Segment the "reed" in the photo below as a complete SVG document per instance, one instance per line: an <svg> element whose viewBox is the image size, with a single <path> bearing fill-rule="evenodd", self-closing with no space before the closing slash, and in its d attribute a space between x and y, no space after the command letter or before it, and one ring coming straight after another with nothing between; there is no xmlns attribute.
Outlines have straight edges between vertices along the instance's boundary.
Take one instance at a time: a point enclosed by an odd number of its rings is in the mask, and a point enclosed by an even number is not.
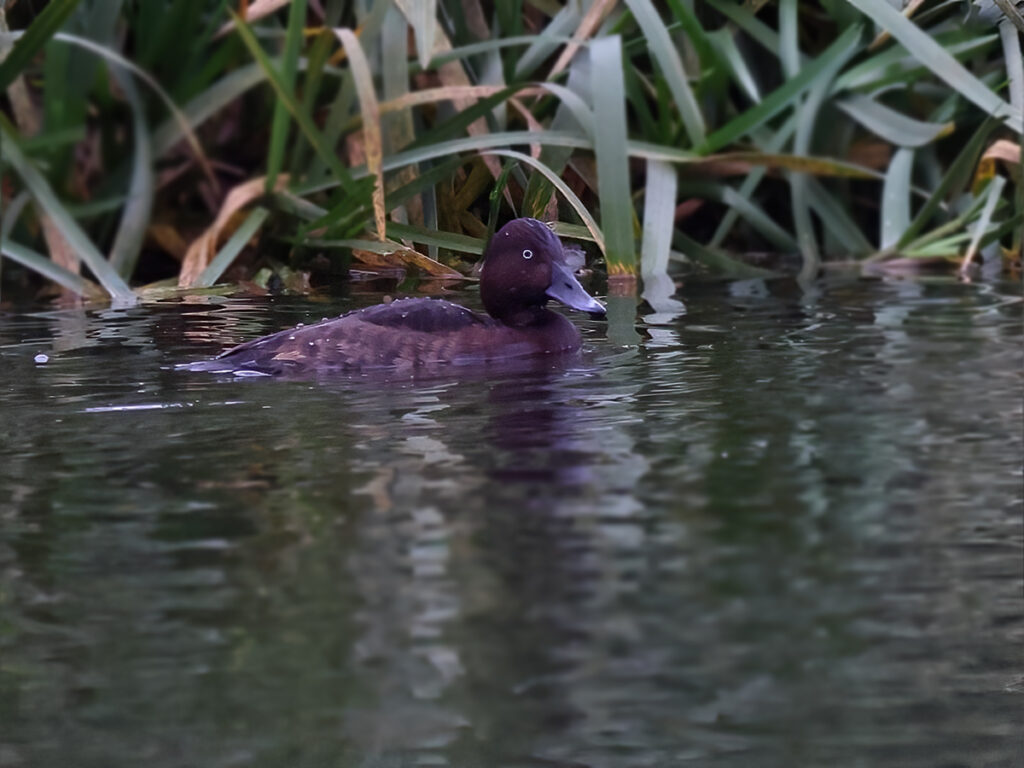
<svg viewBox="0 0 1024 768"><path fill-rule="evenodd" d="M823 264L942 259L965 270L983 249L999 242L1006 262L1019 264L1024 211L1020 161L1024 88L1018 4L911 2L901 14L886 0L733 3L722 0L614 0L491 2L480 0L249 0L169 0L165 3L53 0L49 4L7 3L0 13L0 83L7 95L0 118L0 155L3 161L2 280L7 292L52 285L90 298L104 294L123 304L138 300L140 283L160 279L186 289L249 278L265 267L344 270L353 259L440 274L466 273L498 221L517 214L555 220L557 230L590 239L609 276L657 278L682 270L765 275L744 262L748 250L799 254L802 279L813 279Z"/></svg>

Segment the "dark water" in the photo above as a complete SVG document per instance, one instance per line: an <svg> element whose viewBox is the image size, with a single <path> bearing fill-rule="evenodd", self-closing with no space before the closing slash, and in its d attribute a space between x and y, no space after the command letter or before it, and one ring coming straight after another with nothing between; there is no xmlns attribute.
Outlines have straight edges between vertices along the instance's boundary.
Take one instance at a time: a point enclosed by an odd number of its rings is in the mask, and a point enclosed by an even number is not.
<svg viewBox="0 0 1024 768"><path fill-rule="evenodd" d="M792 286L748 283L685 289L686 315L633 329L631 304L612 306L613 326L584 319L588 354L567 369L547 367L417 383L233 380L172 369L254 335L345 310L372 299L171 302L125 310L47 310L0 317L0 766L595 766L1019 766L1024 764L1024 536L1022 532L1022 303L1015 285L858 281L851 278L803 295Z"/></svg>

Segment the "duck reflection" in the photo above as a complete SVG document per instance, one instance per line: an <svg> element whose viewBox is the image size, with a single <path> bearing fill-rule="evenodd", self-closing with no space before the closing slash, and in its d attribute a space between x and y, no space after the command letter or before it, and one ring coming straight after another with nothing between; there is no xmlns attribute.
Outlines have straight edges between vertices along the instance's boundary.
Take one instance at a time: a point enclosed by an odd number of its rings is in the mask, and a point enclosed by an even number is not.
<svg viewBox="0 0 1024 768"><path fill-rule="evenodd" d="M593 456L586 451L585 441L580 432L576 414L564 399L566 394L555 387L557 376L550 370L537 372L520 380L504 380L493 385L488 392L489 419L484 435L485 443L492 446L500 460L488 468L488 475L493 481L510 484L537 484L554 489L581 487L593 482Z"/></svg>
<svg viewBox="0 0 1024 768"><path fill-rule="evenodd" d="M488 741L487 755L499 744L524 757L546 747L530 741L543 732L548 737L589 714L588 696L573 697L565 664L575 667L581 637L594 642L595 660L617 644L609 635L639 636L625 614L609 622L604 610L627 585L622 574L636 570L645 533L642 508L630 492L649 467L636 453L627 430L607 429L607 410L633 398L636 387L598 380L595 370L578 361L571 367L532 364L493 378L444 383L396 393L403 405L391 407L393 429L371 425L356 430L374 436L360 445L372 477L362 490L372 502L372 511L361 520L348 560L361 604L356 620L362 629L353 651L362 682L373 691L373 704L350 713L347 732L370 755L412 749L424 760L471 758L476 745Z"/></svg>

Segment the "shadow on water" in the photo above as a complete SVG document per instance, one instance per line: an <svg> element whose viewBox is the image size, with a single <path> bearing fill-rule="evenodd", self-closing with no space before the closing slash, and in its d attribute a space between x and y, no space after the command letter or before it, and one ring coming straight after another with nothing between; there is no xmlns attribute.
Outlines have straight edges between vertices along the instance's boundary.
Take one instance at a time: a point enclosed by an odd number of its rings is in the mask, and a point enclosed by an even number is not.
<svg viewBox="0 0 1024 768"><path fill-rule="evenodd" d="M76 765L457 766L780 765L1012 765L1019 755L1021 600L1021 306L1018 286L854 282L830 283L813 295L759 282L687 289L684 308L660 301L634 338L605 338L602 324L583 322L588 348L581 360L419 382L236 380L174 371L173 365L278 327L348 307L304 302L218 304L13 316L0 329L0 522L0 765Z"/></svg>

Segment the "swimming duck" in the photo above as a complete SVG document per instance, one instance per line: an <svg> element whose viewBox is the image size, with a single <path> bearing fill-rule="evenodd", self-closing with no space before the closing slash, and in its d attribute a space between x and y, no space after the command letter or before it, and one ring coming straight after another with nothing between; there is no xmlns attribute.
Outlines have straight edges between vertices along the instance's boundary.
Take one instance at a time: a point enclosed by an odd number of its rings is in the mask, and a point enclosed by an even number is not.
<svg viewBox="0 0 1024 768"><path fill-rule="evenodd" d="M339 317L275 333L235 346L215 359L188 366L191 370L296 375L325 372L354 372L378 369L414 370L442 365L462 365L576 351L582 342L580 332L570 320L545 306L553 298L572 308L603 317L606 308L584 290L573 273L583 265L583 251L564 245L543 222L530 218L520 218L507 223L487 244L480 279L480 292L487 316L442 299L409 298L350 312Z"/></svg>

